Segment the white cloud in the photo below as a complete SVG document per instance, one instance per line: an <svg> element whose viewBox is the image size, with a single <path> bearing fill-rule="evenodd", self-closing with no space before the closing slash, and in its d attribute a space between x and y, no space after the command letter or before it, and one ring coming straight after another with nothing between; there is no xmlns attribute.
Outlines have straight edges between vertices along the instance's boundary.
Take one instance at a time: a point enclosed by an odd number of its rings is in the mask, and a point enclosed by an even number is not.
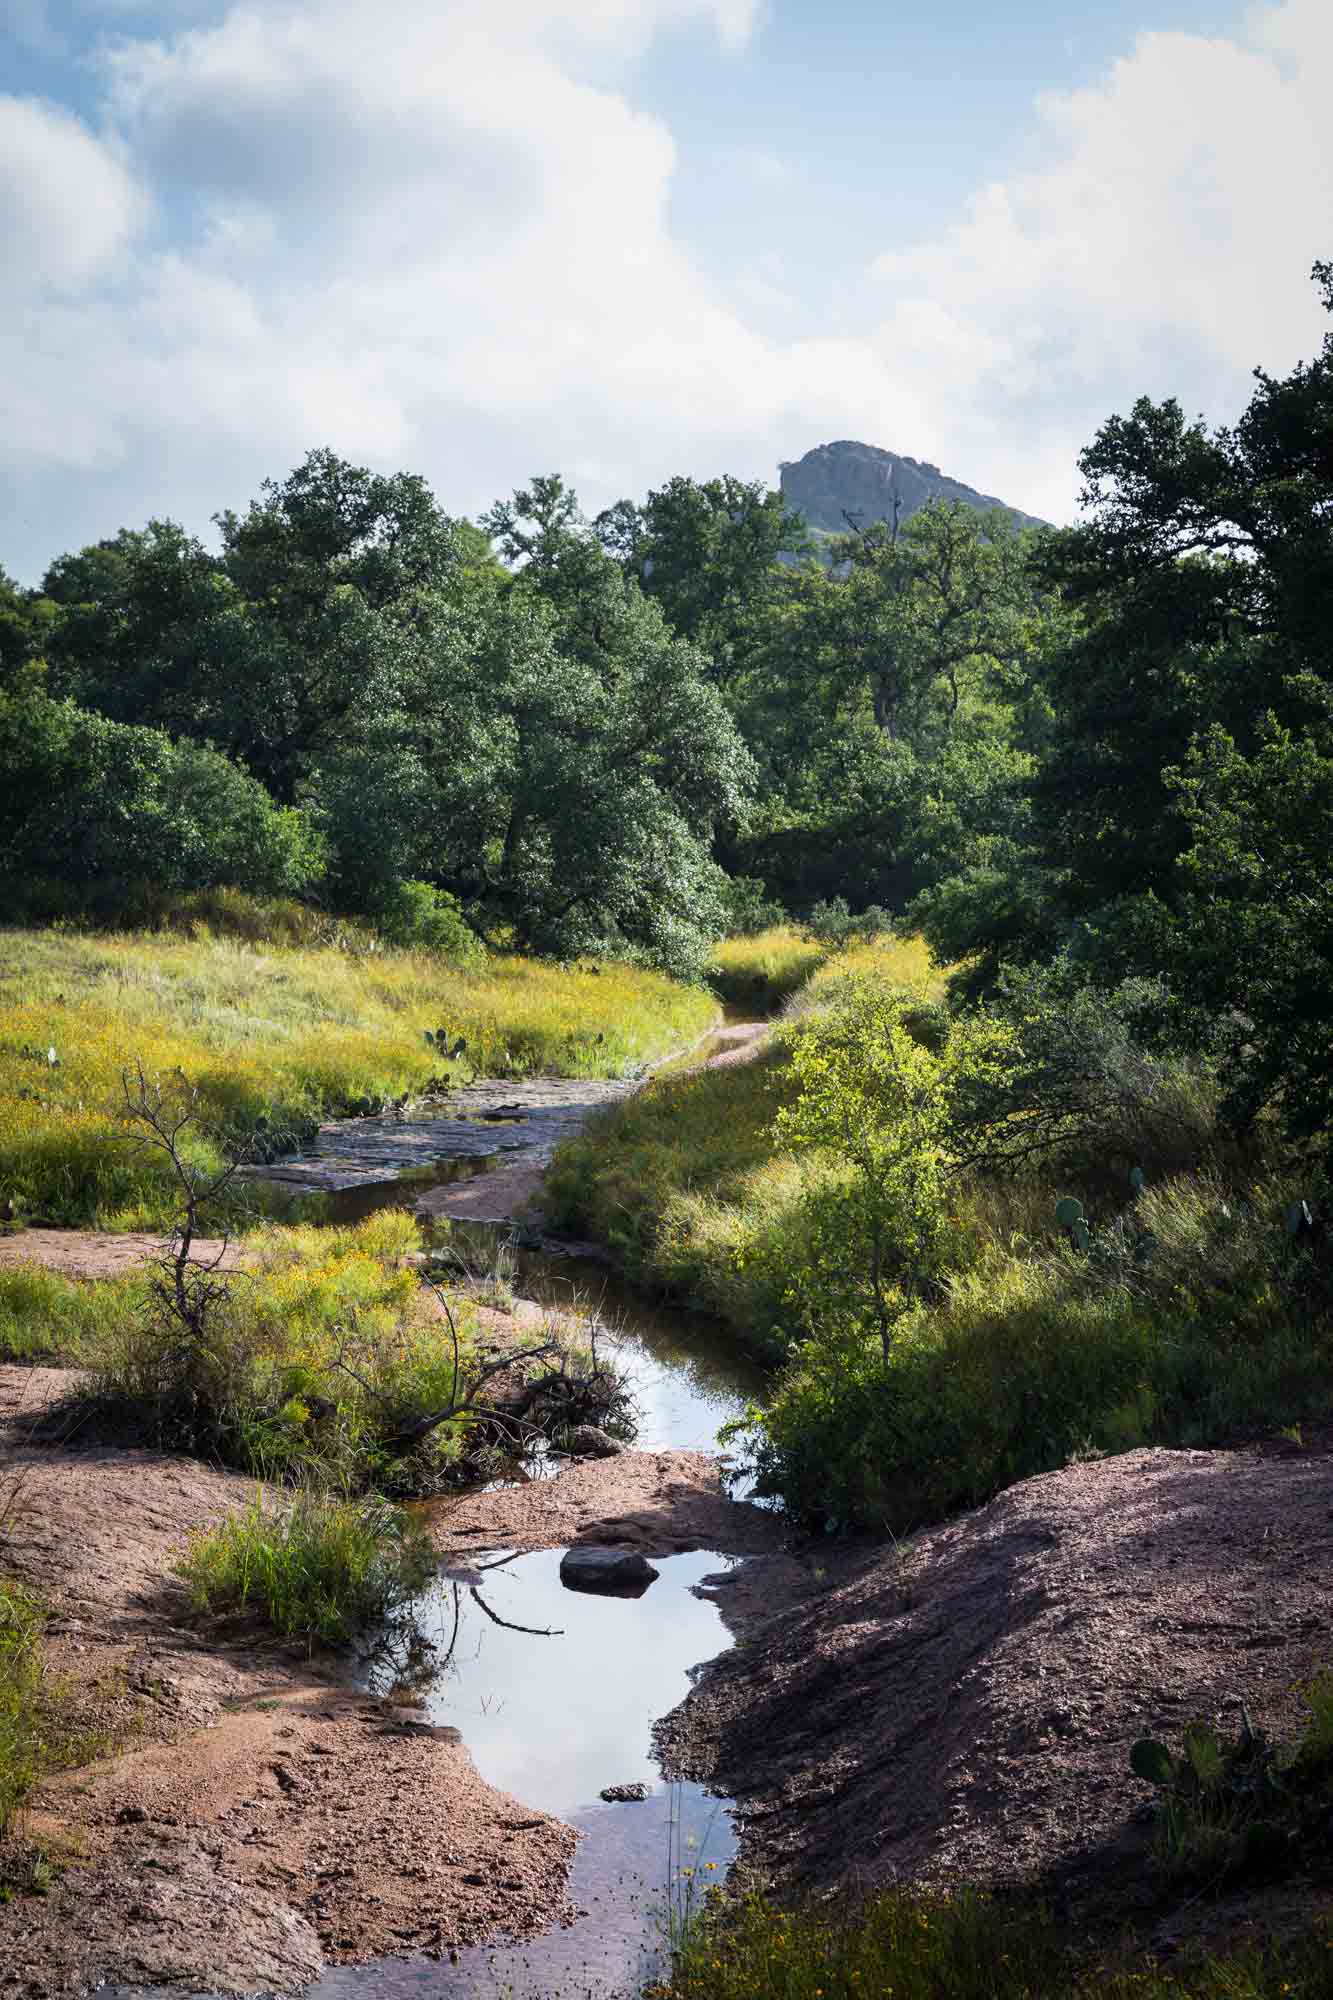
<svg viewBox="0 0 1333 2000"><path fill-rule="evenodd" d="M705 281L669 225L673 135L634 106L624 79L656 34L709 22L721 61L733 61L758 19L753 0L515 0L502 12L481 0L215 0L202 21L188 0L173 0L174 31L121 39L104 59L104 126L97 134L55 108L0 99L0 168L28 206L8 266L26 285L0 323L0 457L18 501L0 556L31 575L57 550L161 511L199 527L320 442L376 464L420 468L449 507L473 512L536 469L561 468L596 506L682 470L763 474L818 440L852 434L917 454L1039 513L1069 511L1075 452L1105 415L1144 389L1226 416L1241 401L1252 362L1282 367L1312 348L1323 326L1305 276L1333 208L1333 152L1320 115L1333 15L1323 0L1295 0L1260 13L1247 42L1149 35L1096 87L1039 106L1044 165L987 186L937 243L878 260L876 319L848 286L858 332L816 341L783 334L782 295L794 276L755 263L724 286ZM148 235L148 190L156 197L163 236Z"/></svg>
<svg viewBox="0 0 1333 2000"><path fill-rule="evenodd" d="M48 288L78 288L102 276L125 254L148 213L148 201L114 147L96 138L69 111L37 99L0 96L0 292L40 293Z"/></svg>
<svg viewBox="0 0 1333 2000"><path fill-rule="evenodd" d="M1011 486L1027 472L1028 505L1064 511L1073 495L1072 457L1101 418L1139 393L1177 394L1187 408L1220 420L1236 415L1254 365L1283 370L1316 346L1324 324L1309 277L1312 260L1333 250L1333 126L1327 116L1327 79L1333 71L1333 13L1324 0L1292 0L1255 14L1246 43L1172 33L1146 34L1098 87L1039 102L1048 159L1041 168L979 189L965 217L937 243L880 257L874 269L894 294L878 344L896 355L944 430L968 440Z"/></svg>

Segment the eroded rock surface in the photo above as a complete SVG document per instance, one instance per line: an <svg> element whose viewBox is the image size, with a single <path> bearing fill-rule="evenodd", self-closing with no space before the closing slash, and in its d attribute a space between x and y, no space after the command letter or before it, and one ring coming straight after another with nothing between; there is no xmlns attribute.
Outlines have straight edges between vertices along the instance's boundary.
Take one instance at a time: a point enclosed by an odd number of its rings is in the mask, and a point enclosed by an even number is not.
<svg viewBox="0 0 1333 2000"><path fill-rule="evenodd" d="M1333 1595L1333 1457L1290 1452L1140 1450L1023 1481L983 1508L901 1546L829 1560L823 1584L794 1601L779 1577L766 1626L748 1602L749 1644L720 1658L658 1734L678 1770L722 1785L741 1799L749 1856L803 1887L917 1878L997 1883L1112 1865L1118 1848L1143 1836L1136 1814L1150 1795L1129 1772L1129 1746L1144 1733L1177 1742L1195 1716L1237 1728L1241 1703L1275 1739L1292 1739L1303 1723L1298 1687L1326 1660ZM720 1608L753 1584L753 1565L738 1580L709 1579Z"/></svg>

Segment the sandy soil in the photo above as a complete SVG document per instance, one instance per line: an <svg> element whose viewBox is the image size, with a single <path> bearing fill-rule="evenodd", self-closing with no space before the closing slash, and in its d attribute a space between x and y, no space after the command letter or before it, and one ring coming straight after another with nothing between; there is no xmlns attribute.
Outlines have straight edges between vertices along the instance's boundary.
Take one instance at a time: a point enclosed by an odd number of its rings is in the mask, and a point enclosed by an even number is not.
<svg viewBox="0 0 1333 2000"><path fill-rule="evenodd" d="M71 1279L90 1280L124 1277L163 1251L163 1238L152 1234L132 1233L113 1235L89 1231L31 1228L0 1236L0 1268L34 1262ZM221 1257L221 1269L235 1269L241 1260L237 1248L219 1239L200 1239L192 1247L192 1261L211 1264Z"/></svg>
<svg viewBox="0 0 1333 2000"><path fill-rule="evenodd" d="M807 1889L910 1878L1001 1883L1047 1878L1097 1881L1146 1835L1138 1815L1149 1793L1127 1770L1130 1744L1144 1733L1179 1741L1184 1723L1201 1716L1237 1728L1242 1701L1257 1724L1286 1739L1298 1731L1302 1709L1293 1687L1329 1658L1329 1614L1333 1604L1333 1455L1292 1450L1198 1453L1146 1449L1031 1479L910 1546L835 1560L821 1589L751 1633L748 1645L722 1657L659 1734L686 1773L716 1780L743 1801L746 1855L769 1872Z"/></svg>
<svg viewBox="0 0 1333 2000"><path fill-rule="evenodd" d="M192 1623L171 1563L189 1531L251 1501L253 1481L155 1452L30 1443L30 1417L77 1380L63 1371L0 1368L0 1493L17 1481L18 1506L6 1540L6 1562L50 1603L49 1665L67 1679L77 1719L127 1739L123 1752L45 1784L30 1829L55 1855L74 1858L49 1895L0 1905L0 1995L83 1993L98 1979L238 1991L300 1989L328 1962L448 1949L487 1938L532 1936L569 1914L565 1887L576 1834L481 1781L457 1732L425 1725L409 1709L351 1687L343 1669ZM700 1545L783 1563L774 1517L723 1499L715 1462L698 1453L633 1453L567 1465L559 1476L428 1508L441 1553L560 1545L583 1537L663 1554Z"/></svg>

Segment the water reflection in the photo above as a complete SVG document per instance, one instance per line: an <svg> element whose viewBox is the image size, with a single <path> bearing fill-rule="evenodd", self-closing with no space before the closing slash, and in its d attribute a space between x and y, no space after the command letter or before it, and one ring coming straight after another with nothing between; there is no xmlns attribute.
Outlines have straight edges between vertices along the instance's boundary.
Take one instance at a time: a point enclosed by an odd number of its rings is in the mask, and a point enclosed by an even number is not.
<svg viewBox="0 0 1333 2000"><path fill-rule="evenodd" d="M556 2000L625 2000L661 1971L666 1911L709 1881L721 1880L736 1848L726 1803L695 1784L667 1783L651 1754L652 1723L684 1698L694 1667L726 1648L728 1637L713 1602L696 1597L690 1587L726 1565L728 1558L702 1552L653 1559L661 1574L639 1600L602 1598L569 1591L560 1584L558 1550L508 1558L500 1551L445 1573L415 1607L416 1618L438 1649L441 1668L426 1699L429 1720L458 1727L483 1778L528 1804L557 1814L582 1832L569 1892L581 1914L576 1922L525 1944L463 1949L454 1960L397 1962L331 1970L311 1990L311 2000L431 1995L443 2000ZM636 1782L649 1789L643 1803L606 1805L597 1802L603 1786Z"/></svg>
<svg viewBox="0 0 1333 2000"><path fill-rule="evenodd" d="M690 1586L728 1566L727 1558L703 1551L652 1559L660 1574L640 1599L612 1598L571 1591L559 1582L560 1549L520 1555L494 1568L500 1551L446 1574L413 1607L415 1622L449 1659L426 1696L428 1720L458 1727L482 1776L490 1783L562 1818L596 1803L603 1786L641 1781L660 1792L663 1782L651 1754L652 1723L678 1704L689 1688L689 1670L726 1649L728 1636L713 1601L695 1596ZM499 1624L478 1605L477 1598L507 1623Z"/></svg>
<svg viewBox="0 0 1333 2000"><path fill-rule="evenodd" d="M745 1352L726 1326L707 1317L647 1300L620 1284L599 1265L579 1259L519 1253L515 1288L555 1310L567 1310L573 1303L592 1311L618 1334L617 1359L629 1376L641 1412L636 1444L642 1449L716 1450L719 1426L742 1412L748 1402L764 1401L771 1385L767 1371Z"/></svg>

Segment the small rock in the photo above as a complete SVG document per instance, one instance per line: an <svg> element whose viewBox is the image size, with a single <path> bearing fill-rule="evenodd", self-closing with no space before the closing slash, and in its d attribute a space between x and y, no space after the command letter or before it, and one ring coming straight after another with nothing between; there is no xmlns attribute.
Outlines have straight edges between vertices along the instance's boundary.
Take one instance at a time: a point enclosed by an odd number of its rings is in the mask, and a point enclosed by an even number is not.
<svg viewBox="0 0 1333 2000"><path fill-rule="evenodd" d="M648 1789L646 1784L638 1782L609 1786L602 1789L599 1795L603 1801L610 1803L631 1802L640 1802L648 1798Z"/></svg>
<svg viewBox="0 0 1333 2000"><path fill-rule="evenodd" d="M564 1553L560 1565L560 1578L563 1585L571 1590L613 1595L640 1597L659 1573L640 1552L589 1544L573 1546Z"/></svg>
<svg viewBox="0 0 1333 2000"><path fill-rule="evenodd" d="M141 1806L127 1805L122 1807L117 1815L118 1822L122 1824L135 1824L146 1823L149 1818L148 1812Z"/></svg>
<svg viewBox="0 0 1333 2000"><path fill-rule="evenodd" d="M591 1425L582 1425L574 1428L569 1435L566 1448L569 1456L590 1457L608 1457L621 1454L626 1448L623 1444L598 1427Z"/></svg>

